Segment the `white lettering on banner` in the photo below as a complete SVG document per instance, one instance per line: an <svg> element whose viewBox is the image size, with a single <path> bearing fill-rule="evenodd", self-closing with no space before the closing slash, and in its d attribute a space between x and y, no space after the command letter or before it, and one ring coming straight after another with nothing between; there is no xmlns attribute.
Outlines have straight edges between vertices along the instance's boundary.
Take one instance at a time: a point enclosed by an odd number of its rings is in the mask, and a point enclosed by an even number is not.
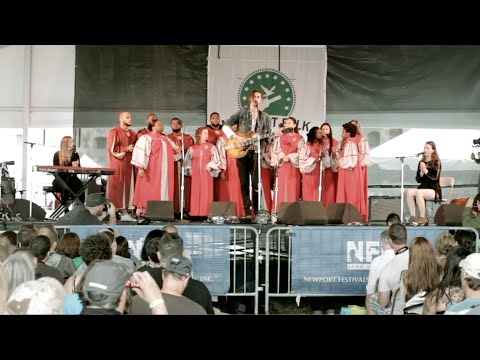
<svg viewBox="0 0 480 360"><path fill-rule="evenodd" d="M368 277L355 277L333 276L304 276L303 279L304 282L309 282L328 283L339 282L360 283L367 283L368 281Z"/></svg>
<svg viewBox="0 0 480 360"><path fill-rule="evenodd" d="M366 270L370 269L370 264L374 257L380 254L380 241L347 241L347 269L352 270Z"/></svg>
<svg viewBox="0 0 480 360"><path fill-rule="evenodd" d="M194 279L200 281L204 283L213 283L214 281L212 276L193 276Z"/></svg>

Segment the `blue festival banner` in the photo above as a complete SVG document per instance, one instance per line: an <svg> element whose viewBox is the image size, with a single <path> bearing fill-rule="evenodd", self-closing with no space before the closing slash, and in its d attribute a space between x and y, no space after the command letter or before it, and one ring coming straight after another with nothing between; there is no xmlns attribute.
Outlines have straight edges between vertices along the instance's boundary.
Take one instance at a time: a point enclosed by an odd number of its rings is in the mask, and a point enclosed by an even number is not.
<svg viewBox="0 0 480 360"><path fill-rule="evenodd" d="M380 235L388 227L374 227L334 226L312 227L292 227L292 254L291 293L296 294L309 294L345 296L366 295L366 287L371 262L377 256L381 254ZM450 229L449 227L407 227L408 244L415 237L423 236L434 244L439 234Z"/></svg>
<svg viewBox="0 0 480 360"><path fill-rule="evenodd" d="M203 282L207 287L212 295L222 295L227 294L230 286L230 229L228 225L178 225L177 228L184 242L184 247L191 256L193 264L193 278ZM119 234L127 238L130 246L133 251L133 255L140 259L140 253L146 236L152 229L160 229L164 226L139 226L123 225L119 226L91 225L83 225L81 226L70 226L68 231L77 233L82 241L88 236L94 234L103 229L107 228L111 228L119 232Z"/></svg>

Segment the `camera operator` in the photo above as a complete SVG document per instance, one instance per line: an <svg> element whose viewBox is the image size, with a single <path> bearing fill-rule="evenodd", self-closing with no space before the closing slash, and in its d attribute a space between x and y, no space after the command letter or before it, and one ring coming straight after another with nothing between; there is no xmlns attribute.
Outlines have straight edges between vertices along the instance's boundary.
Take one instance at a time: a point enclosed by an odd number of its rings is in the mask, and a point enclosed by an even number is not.
<svg viewBox="0 0 480 360"><path fill-rule="evenodd" d="M476 164L480 164L480 151L477 152L477 156L475 154L472 149L471 159L475 161ZM476 147L476 149L479 149L480 145L480 137L479 139L473 140L473 147ZM479 176L478 183L478 188L477 190L480 194L480 174ZM476 157L478 156L478 158Z"/></svg>
<svg viewBox="0 0 480 360"><path fill-rule="evenodd" d="M107 200L105 197L98 193L94 193L87 196L85 206L77 206L72 210L67 213L58 220L54 225L100 225L104 223L111 225L116 225L117 222L116 209L113 203ZM107 208L105 216L105 205Z"/></svg>

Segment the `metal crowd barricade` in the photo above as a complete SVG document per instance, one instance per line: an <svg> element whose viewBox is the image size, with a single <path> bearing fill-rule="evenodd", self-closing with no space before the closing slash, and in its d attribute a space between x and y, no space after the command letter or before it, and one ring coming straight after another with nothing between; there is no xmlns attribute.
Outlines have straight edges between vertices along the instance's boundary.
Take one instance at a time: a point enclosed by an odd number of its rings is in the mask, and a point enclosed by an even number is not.
<svg viewBox="0 0 480 360"><path fill-rule="evenodd" d="M188 224L190 225L176 225L180 235L184 241L184 248L190 252L194 266L194 277L205 283L212 296L254 296L254 313L258 315L259 303L259 232L252 226ZM132 242L131 246L136 256L140 258L140 252L146 234L153 229L161 229L165 224L143 226L133 225L88 225L56 226L60 233L74 231L78 233L82 241L89 235L94 234L100 230L109 227L120 232L124 236ZM226 231L230 238L221 236ZM248 271L253 265L253 273ZM244 268L240 271L236 268Z"/></svg>
<svg viewBox="0 0 480 360"><path fill-rule="evenodd" d="M380 233L388 227L329 226L315 227L311 226L295 227L273 227L266 233L265 260L265 314L269 313L270 297L313 297L336 296L364 296L371 261L375 256L380 254ZM469 230L475 234L476 253L480 251L480 243L478 231L474 228L449 226L445 227L428 226L430 227L407 227L408 243L415 237L424 236L434 244L439 234L445 231ZM282 259L288 262L282 264ZM271 277L272 272L277 272Z"/></svg>
<svg viewBox="0 0 480 360"><path fill-rule="evenodd" d="M259 279L260 275L259 266L259 232L254 228L250 226L230 226L231 232L231 251L230 259L233 265L231 289L225 296L254 296L254 313L258 315L259 303ZM247 268L249 260L253 260L254 268L254 274L253 279L250 280L250 285L253 281L253 288L248 286L249 280ZM240 279L241 284L237 287L237 261L241 261L242 263L243 274L241 274ZM252 239L252 233L254 236Z"/></svg>

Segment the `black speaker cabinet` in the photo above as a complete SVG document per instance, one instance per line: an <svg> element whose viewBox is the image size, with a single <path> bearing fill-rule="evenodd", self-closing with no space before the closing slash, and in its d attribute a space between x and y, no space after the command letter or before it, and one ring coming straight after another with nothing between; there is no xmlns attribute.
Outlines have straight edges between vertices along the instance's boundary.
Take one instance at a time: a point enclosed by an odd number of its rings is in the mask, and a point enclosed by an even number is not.
<svg viewBox="0 0 480 360"><path fill-rule="evenodd" d="M385 222L387 217L390 213L395 213L399 215L402 220L403 216L400 212L401 212L401 200L400 196L369 196L369 217L370 221Z"/></svg>
<svg viewBox="0 0 480 360"><path fill-rule="evenodd" d="M35 203L25 199L15 199L15 202L13 208L14 213L19 215L22 220L30 220L35 219L39 221L45 220L46 213L44 209L43 209ZM31 205L31 215L30 212L30 203Z"/></svg>
<svg viewBox="0 0 480 360"><path fill-rule="evenodd" d="M297 201L288 205L284 211L282 219L284 224L291 225L323 225L327 224L327 213L325 208L321 202L317 201Z"/></svg>
<svg viewBox="0 0 480 360"><path fill-rule="evenodd" d="M236 202L214 201L210 203L209 217L214 217L219 216L223 217L232 216L237 216L237 209Z"/></svg>
<svg viewBox="0 0 480 360"><path fill-rule="evenodd" d="M151 200L147 201L146 218L153 221L174 221L174 205L173 201L166 201Z"/></svg>
<svg viewBox="0 0 480 360"><path fill-rule="evenodd" d="M349 203L329 203L326 210L328 219L328 224L348 224L354 222L362 222L362 217L357 208Z"/></svg>
<svg viewBox="0 0 480 360"><path fill-rule="evenodd" d="M452 204L442 204L438 209L435 215L434 219L434 223L438 226L462 226L462 216L465 205L461 204L462 205Z"/></svg>

